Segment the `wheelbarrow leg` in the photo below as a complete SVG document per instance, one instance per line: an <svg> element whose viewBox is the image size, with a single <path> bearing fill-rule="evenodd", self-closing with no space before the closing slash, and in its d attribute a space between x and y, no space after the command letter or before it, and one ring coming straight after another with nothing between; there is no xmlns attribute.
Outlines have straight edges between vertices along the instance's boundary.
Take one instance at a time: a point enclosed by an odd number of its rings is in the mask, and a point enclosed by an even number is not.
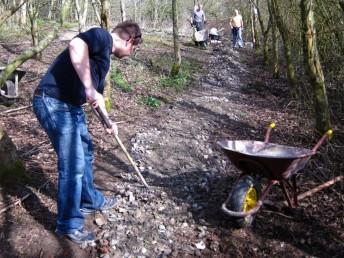
<svg viewBox="0 0 344 258"><path fill-rule="evenodd" d="M291 201L290 197L286 188L284 180L281 180L280 183L282 189L286 199L288 203L288 206L292 208L294 208L294 206L292 202Z"/></svg>
<svg viewBox="0 0 344 258"><path fill-rule="evenodd" d="M292 176L293 192L293 199L295 208L298 207L298 201L297 186L296 175L294 175Z"/></svg>

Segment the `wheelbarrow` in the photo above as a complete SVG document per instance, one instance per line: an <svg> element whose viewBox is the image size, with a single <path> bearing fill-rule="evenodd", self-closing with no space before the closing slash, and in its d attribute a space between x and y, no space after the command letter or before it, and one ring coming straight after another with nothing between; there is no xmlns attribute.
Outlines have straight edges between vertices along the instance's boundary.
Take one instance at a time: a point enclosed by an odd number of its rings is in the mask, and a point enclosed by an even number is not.
<svg viewBox="0 0 344 258"><path fill-rule="evenodd" d="M308 161L325 141L332 136L333 131L329 130L324 134L312 150L271 143L269 141L271 132L275 125L273 122L268 128L266 133L264 142L259 141L241 140L231 141L227 140L219 141L218 143L224 151L230 160L242 173L236 181L229 194L227 199L222 205L223 212L237 219L239 226L248 226L252 224L255 215L262 206L273 185L280 185L289 207L294 208L298 207L296 174L303 169ZM254 179L258 177L263 178L267 178L268 182L264 189L261 191L259 183Z"/></svg>

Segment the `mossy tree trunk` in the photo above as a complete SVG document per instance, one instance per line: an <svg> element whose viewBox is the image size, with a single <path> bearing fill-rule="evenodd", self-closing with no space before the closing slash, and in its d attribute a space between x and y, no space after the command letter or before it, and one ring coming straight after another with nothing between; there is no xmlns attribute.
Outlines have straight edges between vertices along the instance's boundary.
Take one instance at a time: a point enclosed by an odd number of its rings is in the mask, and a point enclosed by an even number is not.
<svg viewBox="0 0 344 258"><path fill-rule="evenodd" d="M279 0L271 0L271 8L273 11L274 16L277 27L282 38L283 43L284 47L284 52L287 65L287 75L290 88L292 98L297 96L297 91L296 86L297 82L295 74L295 68L293 64L292 55L292 50L291 45L288 28L287 27L285 21L283 20L279 5Z"/></svg>
<svg viewBox="0 0 344 258"><path fill-rule="evenodd" d="M179 41L178 28L178 18L177 5L178 0L172 0L172 12L173 28L173 32L174 52L174 59L175 57L174 63L171 70L171 75L174 76L178 75L179 73L180 68L181 64L181 54Z"/></svg>
<svg viewBox="0 0 344 258"><path fill-rule="evenodd" d="M313 88L315 109L316 123L316 128L318 132L323 133L330 128L330 115L326 91L323 72L320 61L317 46L316 31L315 26L313 6L313 0L301 0L300 4L301 10L301 16L303 31L303 43L304 61L309 80Z"/></svg>
<svg viewBox="0 0 344 258"><path fill-rule="evenodd" d="M278 31L276 23L275 16L271 7L271 0L267 0L268 8L270 17L272 34L272 58L271 63L273 71L273 78L277 79L280 77L280 73L279 56Z"/></svg>
<svg viewBox="0 0 344 258"><path fill-rule="evenodd" d="M16 184L24 179L27 179L27 176L25 174L25 169L24 164L18 157L16 148L12 141L3 128L0 127L0 185L11 183L15 183Z"/></svg>
<svg viewBox="0 0 344 258"><path fill-rule="evenodd" d="M110 4L108 0L101 0L101 10L100 14L101 20L101 27L104 28L109 31L111 25L110 24ZM112 105L111 96L111 85L110 76L112 65L112 61L110 64L110 70L106 76L104 88L104 95L105 103L107 110L111 109Z"/></svg>
<svg viewBox="0 0 344 258"><path fill-rule="evenodd" d="M56 38L58 30L56 27L55 29L42 40L40 42L37 46L25 51L14 59L7 65L3 71L0 76L0 85L3 85L7 79L16 69L17 68L27 60L31 58L36 55L42 51L49 45L52 40Z"/></svg>

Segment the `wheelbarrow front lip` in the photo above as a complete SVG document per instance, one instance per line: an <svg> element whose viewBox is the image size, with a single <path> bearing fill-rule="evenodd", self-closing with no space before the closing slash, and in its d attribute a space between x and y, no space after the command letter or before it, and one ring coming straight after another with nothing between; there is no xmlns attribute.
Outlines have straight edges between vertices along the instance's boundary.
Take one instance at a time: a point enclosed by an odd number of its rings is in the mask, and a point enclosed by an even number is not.
<svg viewBox="0 0 344 258"><path fill-rule="evenodd" d="M298 159L314 155L313 151L308 149L289 146L271 143L265 143L260 141L244 140L223 140L216 143L227 151L238 153L245 155L254 157L258 157L270 159Z"/></svg>

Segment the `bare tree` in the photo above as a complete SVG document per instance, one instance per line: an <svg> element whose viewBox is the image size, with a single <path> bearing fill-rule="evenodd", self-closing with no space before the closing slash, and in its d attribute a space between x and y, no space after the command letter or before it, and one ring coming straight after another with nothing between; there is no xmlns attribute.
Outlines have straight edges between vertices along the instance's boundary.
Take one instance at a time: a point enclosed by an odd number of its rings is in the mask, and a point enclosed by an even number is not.
<svg viewBox="0 0 344 258"><path fill-rule="evenodd" d="M86 21L88 9L88 0L74 0L76 11L79 28L79 32L84 32L86 29Z"/></svg>
<svg viewBox="0 0 344 258"><path fill-rule="evenodd" d="M22 26L26 25L26 19L27 15L26 17L27 11L27 3L23 3L24 1L25 0L21 0L20 4L22 4L22 7L20 9L20 13L19 24Z"/></svg>
<svg viewBox="0 0 344 258"><path fill-rule="evenodd" d="M10 17L14 14L26 3L30 1L31 0L24 0L19 3L20 4L15 4L11 6L8 10L4 10L2 14L0 14L0 28L4 22Z"/></svg>
<svg viewBox="0 0 344 258"><path fill-rule="evenodd" d="M38 22L39 9L39 5L38 1L34 0L29 3L28 4L28 14L30 22L30 27L32 42L33 47L37 47L39 43L39 39ZM39 60L41 59L41 54L39 53L37 53L34 57Z"/></svg>
<svg viewBox="0 0 344 258"><path fill-rule="evenodd" d="M60 21L60 25L63 26L65 22L66 17L69 15L70 10L70 6L71 0L61 0L61 8Z"/></svg>
<svg viewBox="0 0 344 258"><path fill-rule="evenodd" d="M125 0L120 0L120 4L121 16L122 21L125 21L126 19L125 3Z"/></svg>
<svg viewBox="0 0 344 258"><path fill-rule="evenodd" d="M48 15L48 19L51 19L52 17L53 10L55 5L55 1L57 0L51 0L50 3Z"/></svg>
<svg viewBox="0 0 344 258"><path fill-rule="evenodd" d="M101 20L99 12L100 1L98 0L91 0L92 5L96 18L96 20L98 24L101 24Z"/></svg>

